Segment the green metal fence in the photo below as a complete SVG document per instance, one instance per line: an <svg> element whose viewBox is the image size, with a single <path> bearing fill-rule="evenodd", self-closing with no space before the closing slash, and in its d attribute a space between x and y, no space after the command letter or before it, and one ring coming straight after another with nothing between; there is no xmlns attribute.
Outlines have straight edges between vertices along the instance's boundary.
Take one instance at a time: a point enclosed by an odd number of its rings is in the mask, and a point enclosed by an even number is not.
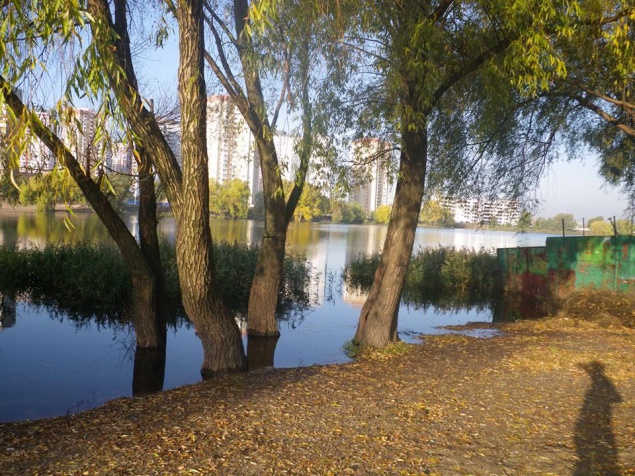
<svg viewBox="0 0 635 476"><path fill-rule="evenodd" d="M628 236L592 237L551 237L547 238L545 247L503 248L497 250L500 271L504 274L507 286L525 295L540 296L568 286L579 288L590 286L621 290L635 289L635 237Z"/></svg>

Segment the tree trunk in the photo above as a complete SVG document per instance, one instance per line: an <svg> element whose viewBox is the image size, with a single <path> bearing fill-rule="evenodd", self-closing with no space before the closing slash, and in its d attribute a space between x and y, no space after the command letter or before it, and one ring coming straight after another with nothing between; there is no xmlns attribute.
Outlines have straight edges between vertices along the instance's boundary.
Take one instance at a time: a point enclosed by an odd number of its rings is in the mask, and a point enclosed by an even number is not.
<svg viewBox="0 0 635 476"><path fill-rule="evenodd" d="M212 240L209 222L209 190L206 139L206 114L207 104L205 90L203 59L203 16L201 0L178 1L180 63L178 76L181 118L183 170L181 200L175 211L177 223L176 254L183 302L186 313L195 326L203 345L204 357L201 373L205 377L221 371L245 370L246 358L238 325L230 313L221 302L214 286L215 277L212 250Z"/></svg>
<svg viewBox="0 0 635 476"><path fill-rule="evenodd" d="M133 371L132 394L134 397L138 397L162 391L164 383L166 356L166 348L164 347L150 349L137 347L135 351L135 355Z"/></svg>
<svg viewBox="0 0 635 476"><path fill-rule="evenodd" d="M275 366L274 363L275 350L280 336L248 336L247 357L249 370L252 371Z"/></svg>
<svg viewBox="0 0 635 476"><path fill-rule="evenodd" d="M418 131L408 131L408 121L404 121L405 125L402 134L403 146L400 159L400 166L396 191L391 217L379 265L367 299L362 309L354 341L359 345L380 348L391 342L398 341L397 328L399 306L404 283L411 256L424 189L427 161L427 137L425 127L420 127Z"/></svg>
<svg viewBox="0 0 635 476"><path fill-rule="evenodd" d="M156 193L152 163L147 150L142 147L139 153L140 161L138 170L139 176L139 239L141 251L153 273L154 283L148 283L147 294L144 301L138 304L147 308L149 303L153 303L151 307L153 312L154 332L159 342L166 346L167 321L163 272L158 235L158 227ZM137 340L138 347L141 341ZM132 298L137 300L137 295Z"/></svg>
<svg viewBox="0 0 635 476"><path fill-rule="evenodd" d="M254 277L251 288L248 309L248 335L253 336L280 336L276 318L276 309L280 287L282 280L288 222L285 215L285 203L282 190L282 183L278 173L276 152L272 140L264 145L258 144L264 191L265 229L262 240Z"/></svg>
<svg viewBox="0 0 635 476"><path fill-rule="evenodd" d="M181 108L182 151L183 167L182 170L161 131L154 115L145 106L139 93L123 14L118 16L117 29L119 39L112 48L112 41L107 31L98 30L93 33L99 36L101 56L112 58L113 68L108 72L111 87L128 122L147 150L151 151L153 164L157 168L177 223L176 254L183 302L186 312L196 329L204 348L204 361L200 372L205 376L222 371L246 369L246 360L238 326L215 292L211 233L209 227L209 209L207 159L205 135L206 109L205 85L203 72L202 0L178 0L175 14L179 27L179 96ZM108 0L88 0L89 12L96 18L114 27L110 13ZM125 5L125 0L118 0L117 5ZM122 69L126 75L118 74Z"/></svg>

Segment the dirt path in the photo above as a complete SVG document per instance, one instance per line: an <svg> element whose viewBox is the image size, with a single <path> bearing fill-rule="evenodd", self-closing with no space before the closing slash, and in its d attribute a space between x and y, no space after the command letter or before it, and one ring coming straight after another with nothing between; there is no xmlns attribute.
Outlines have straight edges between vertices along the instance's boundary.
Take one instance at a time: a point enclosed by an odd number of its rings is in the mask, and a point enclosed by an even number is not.
<svg viewBox="0 0 635 476"><path fill-rule="evenodd" d="M70 417L23 423L0 425L0 474L156 475L190 474L249 475L274 474L323 474L556 475L635 474L635 331L620 329L605 329L568 320L554 320L501 326L502 335L487 340L453 335L427 338L404 354L368 357L351 364L275 371L249 375L229 376L139 399L120 399L94 410Z"/></svg>

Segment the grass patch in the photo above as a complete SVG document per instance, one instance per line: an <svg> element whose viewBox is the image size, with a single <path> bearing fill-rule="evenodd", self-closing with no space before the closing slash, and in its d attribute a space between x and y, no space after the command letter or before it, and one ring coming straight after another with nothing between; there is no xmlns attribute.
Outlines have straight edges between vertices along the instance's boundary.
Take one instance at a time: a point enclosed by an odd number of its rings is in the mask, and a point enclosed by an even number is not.
<svg viewBox="0 0 635 476"><path fill-rule="evenodd" d="M342 347L347 356L352 359L363 358L382 360L397 356L404 355L412 351L413 346L402 341L390 343L381 349L370 347L361 346L352 340L346 342Z"/></svg>

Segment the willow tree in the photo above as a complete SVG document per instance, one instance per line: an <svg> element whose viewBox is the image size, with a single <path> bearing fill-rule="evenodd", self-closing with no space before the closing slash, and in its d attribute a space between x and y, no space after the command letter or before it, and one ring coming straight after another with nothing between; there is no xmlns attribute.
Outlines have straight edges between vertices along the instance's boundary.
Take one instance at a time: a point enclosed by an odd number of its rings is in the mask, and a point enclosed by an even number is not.
<svg viewBox="0 0 635 476"><path fill-rule="evenodd" d="M203 344L204 358L201 371L204 376L220 371L243 370L247 364L238 325L222 302L215 285L211 232L209 226L209 208L206 143L205 139L206 103L203 56L204 52L203 9L202 2L197 0L180 0L177 4L152 4L159 19L173 15L179 38L179 58L178 91L181 116L182 145L181 150L182 168L161 131L157 118L147 105L150 101L142 96L136 77L129 33L131 27L127 13L130 6L126 0L88 0L84 2L43 2L42 10L25 12L21 2L15 2L15 20L27 28L37 28L33 48L35 52L45 38L56 35L68 36L70 41L62 41L58 46L58 55L70 54L67 45L74 40L74 69L65 86L70 95L87 96L99 103L99 108L110 111L125 120L141 150L142 157L151 160L163 184L177 224L176 256L184 307ZM13 73L27 70L39 57L35 53L23 68L9 67L7 71ZM136 248L133 238L121 246L122 253L133 253ZM154 35L160 39L166 34L167 25L160 22ZM45 58L40 60L48 67Z"/></svg>
<svg viewBox="0 0 635 476"><path fill-rule="evenodd" d="M463 1L444 0L432 1L398 0L373 2L354 2L345 40L363 66L353 70L354 87L343 93L344 104L354 104L358 125L365 131L386 132L386 142L399 145L399 170L392 213L379 265L367 299L362 309L354 340L361 345L379 347L397 339L397 322L400 298L412 250L417 222L427 179L432 177L441 181L446 172L456 176L475 170L485 161L513 164L502 170L516 174L513 183L519 184L532 173L532 162L539 162L547 152L540 141L528 141L503 132L511 130L494 115L476 119L481 112L500 112L499 108L487 106L503 92L497 86L507 84L510 96L528 97L549 86L552 79L566 75L566 68L552 42L555 37L571 35L578 17L579 5L558 1L529 0L504 2L483 0ZM452 123L456 118L466 122L481 135L482 141L471 141L467 130ZM538 138L538 130L531 134Z"/></svg>
<svg viewBox="0 0 635 476"><path fill-rule="evenodd" d="M266 1L233 0L219 5L206 1L206 21L211 37L206 56L207 63L235 104L252 132L262 177L265 226L249 300L247 325L249 336L279 336L276 319L276 309L283 268L287 230L304 187L310 159L320 145L313 139L319 129L311 97L315 72L320 63L322 49L315 32L321 17L320 2ZM300 160L295 173L292 191L285 200L281 169L284 165L278 156L274 140L282 107L300 115L301 136L297 149ZM265 92L271 87L278 93L272 97ZM233 24L225 22L228 17Z"/></svg>
<svg viewBox="0 0 635 476"><path fill-rule="evenodd" d="M242 370L246 367L246 359L238 326L232 315L222 302L216 287L211 233L209 223L209 184L205 135L207 106L206 87L204 76L204 53L203 2L199 0L180 0L175 5L169 2L169 11L173 14L178 30L179 52L178 87L181 133L181 167L161 131L154 114L148 109L139 92L129 42L117 41L129 27L120 9L126 9L126 1L115 2L114 21L109 0L88 0L88 12L92 15L91 29L94 52L90 62L103 72L125 118L145 149L149 150L175 217L176 225L176 254L183 305L188 318L192 321L203 344L204 359L201 371L205 377L219 371Z"/></svg>
<svg viewBox="0 0 635 476"><path fill-rule="evenodd" d="M58 5L47 3L6 2L1 8L9 26L0 40L3 67L0 76L0 98L7 126L7 144L3 166L12 174L19 169L19 157L35 137L49 149L57 161L77 184L120 250L130 272L132 283L132 306L130 311L134 326L138 355L156 350L164 356L166 341L166 319L162 304L163 284L156 224L156 198L153 178L147 179L144 173L149 165L148 160L141 160L140 173L144 176L140 204L140 241L139 245L107 197L109 191L103 176L96 177L90 166L73 153L49 125L44 124L37 112L16 92L16 85L27 88L27 93L37 87L52 86L39 84L37 75L46 67L45 59L54 56L59 48L73 48L79 40L79 32L86 19L85 13L77 2L67 2L63 9ZM65 102L61 100L57 104L58 115L64 115ZM77 124L67 123L59 126L77 128ZM97 130L102 133L101 124Z"/></svg>
<svg viewBox="0 0 635 476"><path fill-rule="evenodd" d="M600 172L609 183L622 186L633 207L635 200L635 3L612 0L604 0L596 4L596 10L586 13L581 24L577 27L572 37L560 39L557 43L567 64L569 74L555 83L548 94L552 101L559 100L562 105L556 113L567 115L566 120L571 124L567 132L570 150L583 141L599 154L601 161Z"/></svg>

